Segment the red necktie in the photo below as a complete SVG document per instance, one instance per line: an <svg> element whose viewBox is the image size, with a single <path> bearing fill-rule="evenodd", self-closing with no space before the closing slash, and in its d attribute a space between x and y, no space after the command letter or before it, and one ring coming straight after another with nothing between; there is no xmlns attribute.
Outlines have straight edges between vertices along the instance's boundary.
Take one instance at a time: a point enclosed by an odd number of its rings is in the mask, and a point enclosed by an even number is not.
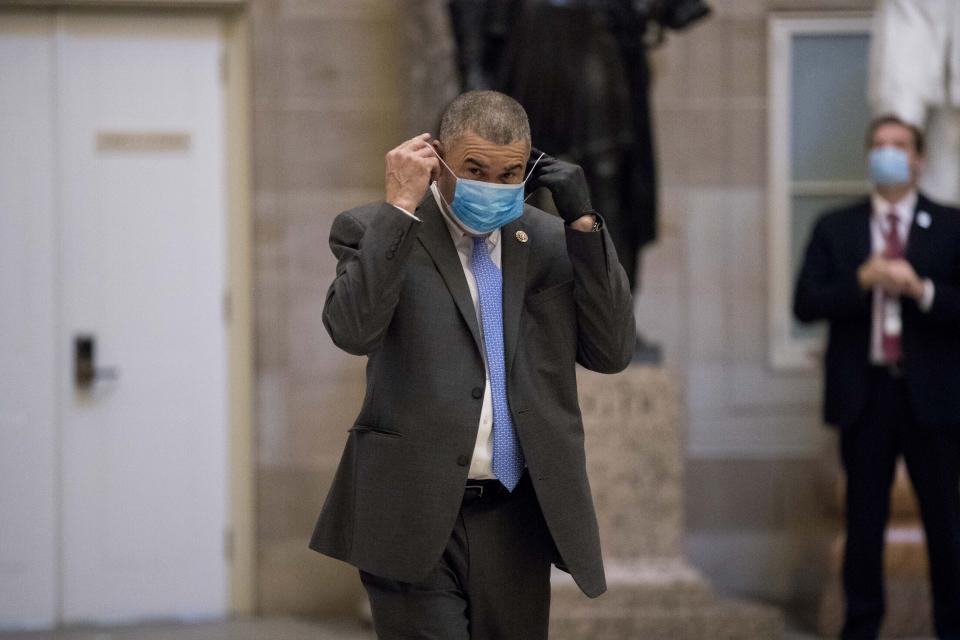
<svg viewBox="0 0 960 640"><path fill-rule="evenodd" d="M899 362L902 356L900 322L899 317L891 321L888 317L891 312L889 303L896 299L883 293L881 309L882 315L881 324L882 350L885 361L890 364L895 364ZM895 211L891 210L887 217L888 229L884 239L885 243L884 258L889 259L902 259L904 255L904 248L899 232L899 221ZM888 325L888 321L896 325L895 331ZM899 316L899 309L895 314Z"/></svg>

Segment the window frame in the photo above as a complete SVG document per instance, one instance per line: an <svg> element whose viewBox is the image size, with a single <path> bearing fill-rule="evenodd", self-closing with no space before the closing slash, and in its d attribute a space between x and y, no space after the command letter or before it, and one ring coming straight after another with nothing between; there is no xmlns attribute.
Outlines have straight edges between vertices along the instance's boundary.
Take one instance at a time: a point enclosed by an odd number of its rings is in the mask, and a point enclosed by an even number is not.
<svg viewBox="0 0 960 640"><path fill-rule="evenodd" d="M870 35L872 30L872 14L868 12L830 12L826 13L775 13L768 16L767 32L768 38L768 223L767 227L768 273L768 346L769 364L774 370L791 371L807 371L815 369L822 358L824 347L822 337L798 337L793 335L792 303L795 275L791 261L792 198L798 195L821 196L862 196L870 192L869 182L853 180L793 180L791 135L793 86L793 41L796 36L841 34Z"/></svg>

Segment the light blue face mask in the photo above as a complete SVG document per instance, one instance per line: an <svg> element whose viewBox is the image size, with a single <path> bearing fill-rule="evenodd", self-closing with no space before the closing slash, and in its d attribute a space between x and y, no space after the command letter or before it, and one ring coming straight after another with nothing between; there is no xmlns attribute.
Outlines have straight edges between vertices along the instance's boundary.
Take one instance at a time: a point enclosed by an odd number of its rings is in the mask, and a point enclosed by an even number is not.
<svg viewBox="0 0 960 640"><path fill-rule="evenodd" d="M896 147L884 146L871 150L868 157L870 178L875 185L884 186L900 185L909 183L911 179L909 161L909 157L905 151Z"/></svg>
<svg viewBox="0 0 960 640"><path fill-rule="evenodd" d="M525 184L530 174L520 184L498 184L462 178L456 175L437 153L438 158L456 179L456 186L453 200L448 206L466 231L473 235L481 235L489 233L519 218L523 214ZM542 153L531 168L531 173L542 158Z"/></svg>

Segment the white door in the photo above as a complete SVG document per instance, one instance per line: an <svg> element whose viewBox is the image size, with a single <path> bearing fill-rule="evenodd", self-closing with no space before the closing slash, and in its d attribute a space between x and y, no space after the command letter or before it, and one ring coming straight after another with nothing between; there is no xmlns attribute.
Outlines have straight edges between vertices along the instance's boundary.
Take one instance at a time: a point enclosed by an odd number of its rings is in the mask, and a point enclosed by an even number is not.
<svg viewBox="0 0 960 640"><path fill-rule="evenodd" d="M55 189L52 169L55 156L53 133L53 83L54 56L52 16L0 15L0 625L47 626L55 620L56 587L56 407L55 250Z"/></svg>
<svg viewBox="0 0 960 640"><path fill-rule="evenodd" d="M55 544L56 618L62 622L103 622L148 618L218 616L225 612L227 575L223 548L226 519L226 336L223 313L225 284L224 111L221 79L222 27L215 17L66 13L52 17L49 132L54 158L45 169L52 178L54 301L56 408L54 438L57 526ZM78 375L77 356L92 351L98 376ZM10 323L23 322L38 332L26 309L13 310ZM29 525L2 523L3 533L29 534ZM20 156L21 151L0 144L0 157ZM0 595L16 589L3 573ZM18 92L19 87L2 84L0 95ZM0 472L0 485L11 479L6 464ZM22 506L22 496L0 496ZM26 223L15 217L10 225L18 230ZM31 470L27 478L47 481ZM31 218L32 200L22 215ZM26 75L40 75L40 64Z"/></svg>

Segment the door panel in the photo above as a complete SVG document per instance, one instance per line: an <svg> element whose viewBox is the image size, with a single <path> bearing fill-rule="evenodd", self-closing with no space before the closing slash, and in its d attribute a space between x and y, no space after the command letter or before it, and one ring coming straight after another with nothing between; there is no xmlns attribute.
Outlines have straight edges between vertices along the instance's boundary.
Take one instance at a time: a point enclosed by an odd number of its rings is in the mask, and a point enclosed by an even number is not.
<svg viewBox="0 0 960 640"><path fill-rule="evenodd" d="M225 604L223 541L226 510L225 329L222 314L224 282L223 120L220 23L214 18L103 16L81 14L61 16L57 50L60 147L62 352L71 358L77 334L95 338L98 367L115 367L115 377L81 391L74 385L71 362L62 362L63 619L77 621L222 614Z"/></svg>
<svg viewBox="0 0 960 640"><path fill-rule="evenodd" d="M223 545L228 503L226 487L227 418L226 337L222 306L225 287L224 112L221 77L222 27L217 17L123 13L0 13L0 514L0 627L49 626L58 622L106 622L153 618L221 616L225 611L227 579ZM80 388L75 381L74 343L79 335L94 341L97 367L114 367L114 376Z"/></svg>
<svg viewBox="0 0 960 640"><path fill-rule="evenodd" d="M55 358L54 253L53 106L53 15L0 14L0 224L0 515L0 627L48 626L54 621L56 610L55 477L56 425Z"/></svg>

